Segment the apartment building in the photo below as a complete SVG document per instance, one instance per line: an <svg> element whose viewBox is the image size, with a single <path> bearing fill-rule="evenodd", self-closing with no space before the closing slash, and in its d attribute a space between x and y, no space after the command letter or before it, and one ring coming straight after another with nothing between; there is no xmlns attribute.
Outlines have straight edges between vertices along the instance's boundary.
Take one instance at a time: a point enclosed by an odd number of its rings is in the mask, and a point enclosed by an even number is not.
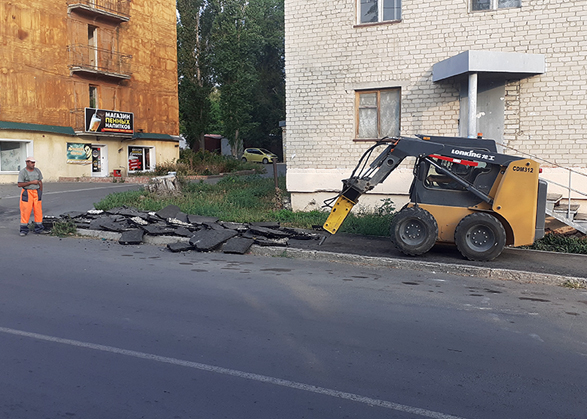
<svg viewBox="0 0 587 419"><path fill-rule="evenodd" d="M483 136L497 141L506 153L530 155L541 162L544 177L565 184L569 175L560 165L585 174L587 165L587 2L555 0L448 0L444 1L374 0L333 0L326 3L301 0L285 0L286 62L287 188L292 194L292 204L295 210L320 208L324 199L332 197L341 187L341 179L348 177L363 153L378 137L403 135ZM391 198L398 207L405 202L412 177L410 164L405 164L372 192L361 197L361 205L378 206L383 198ZM587 192L585 177L579 176L572 185Z"/></svg>
<svg viewBox="0 0 587 419"><path fill-rule="evenodd" d="M26 155L34 155L47 180L56 180L60 177L108 177L115 171L123 175L152 170L160 162L171 161L179 156L179 125L176 42L176 9L174 0L0 0L0 183L16 183L18 171L25 166Z"/></svg>

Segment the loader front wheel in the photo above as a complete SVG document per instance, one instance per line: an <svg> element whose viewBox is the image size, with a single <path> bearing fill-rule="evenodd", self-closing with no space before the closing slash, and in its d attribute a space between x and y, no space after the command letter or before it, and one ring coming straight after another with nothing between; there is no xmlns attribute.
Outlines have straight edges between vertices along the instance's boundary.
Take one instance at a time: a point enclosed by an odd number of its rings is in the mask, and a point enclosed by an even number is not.
<svg viewBox="0 0 587 419"><path fill-rule="evenodd" d="M489 261L494 259L501 254L506 242L506 232L500 221L495 217L486 213L474 213L465 217L460 221L455 230L455 242L458 249L463 256L468 259L474 261Z"/></svg>
<svg viewBox="0 0 587 419"><path fill-rule="evenodd" d="M435 218L427 211L419 207L404 208L393 217L390 230L392 243L403 253L412 256L420 255L429 251L435 243L438 235L438 227Z"/></svg>

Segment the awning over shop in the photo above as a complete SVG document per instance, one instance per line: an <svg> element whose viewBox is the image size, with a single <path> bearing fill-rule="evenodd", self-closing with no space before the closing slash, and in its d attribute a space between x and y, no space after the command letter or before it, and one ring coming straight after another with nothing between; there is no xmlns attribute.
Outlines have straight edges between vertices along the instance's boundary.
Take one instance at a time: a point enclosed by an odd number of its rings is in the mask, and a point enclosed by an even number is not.
<svg viewBox="0 0 587 419"><path fill-rule="evenodd" d="M513 78L522 78L545 73L546 71L545 56L542 54L532 54L508 52L485 51L469 50L437 63L433 65L433 82L442 81L457 76L475 73L481 74L486 73L501 73L510 75Z"/></svg>
<svg viewBox="0 0 587 419"><path fill-rule="evenodd" d="M140 132L138 133L134 133L133 137L132 138L133 140L144 139L154 140L167 141L173 141L177 142L179 141L179 137L166 134L152 133L144 133Z"/></svg>
<svg viewBox="0 0 587 419"><path fill-rule="evenodd" d="M0 121L0 129L11 130L15 130L32 131L54 133L74 136L75 132L72 127L61 126L45 125L26 123L22 123L6 121Z"/></svg>

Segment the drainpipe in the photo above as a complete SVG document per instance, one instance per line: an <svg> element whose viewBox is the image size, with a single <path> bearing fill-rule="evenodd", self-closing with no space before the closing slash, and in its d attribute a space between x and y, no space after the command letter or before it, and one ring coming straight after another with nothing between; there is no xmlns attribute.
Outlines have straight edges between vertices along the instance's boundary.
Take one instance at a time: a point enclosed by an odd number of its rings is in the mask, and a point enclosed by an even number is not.
<svg viewBox="0 0 587 419"><path fill-rule="evenodd" d="M477 97L478 73L469 73L468 90L468 138L477 138L477 120L476 116L477 112Z"/></svg>

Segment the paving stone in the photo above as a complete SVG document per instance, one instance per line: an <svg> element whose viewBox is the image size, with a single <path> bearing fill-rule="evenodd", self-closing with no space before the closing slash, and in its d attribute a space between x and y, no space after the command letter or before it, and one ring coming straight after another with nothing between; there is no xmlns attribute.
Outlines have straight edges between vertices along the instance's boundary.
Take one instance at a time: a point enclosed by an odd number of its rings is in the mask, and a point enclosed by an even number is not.
<svg viewBox="0 0 587 419"><path fill-rule="evenodd" d="M319 239L320 237L319 235L314 233L310 233L306 231L305 230L286 227L282 227L281 230L289 235L289 238L299 240L306 240Z"/></svg>
<svg viewBox="0 0 587 419"><path fill-rule="evenodd" d="M145 220L145 219L139 216L135 216L128 219L132 222L137 225L144 226L149 225L149 221Z"/></svg>
<svg viewBox="0 0 587 419"><path fill-rule="evenodd" d="M125 221L117 221L110 219L106 218L108 219L100 219L100 225L101 229L109 231L120 232L121 232L125 231L129 229L129 225L126 219L123 220Z"/></svg>
<svg viewBox="0 0 587 419"><path fill-rule="evenodd" d="M153 225L142 226L143 230L148 234L153 235L169 235L174 234L175 230L175 228L167 226L157 225L151 224Z"/></svg>
<svg viewBox="0 0 587 419"><path fill-rule="evenodd" d="M142 212L135 208L124 208L119 211L117 215L119 215L127 217L132 217L141 216L142 214Z"/></svg>
<svg viewBox="0 0 587 419"><path fill-rule="evenodd" d="M219 222L219 224L228 229L235 230L240 232L244 232L248 230L248 224L229 222Z"/></svg>
<svg viewBox="0 0 587 419"><path fill-rule="evenodd" d="M175 243L171 243L167 244L167 247L170 251L175 252L188 251L193 250L193 246L189 243L183 242L177 242Z"/></svg>
<svg viewBox="0 0 587 419"><path fill-rule="evenodd" d="M275 239L271 239L263 237L255 237L254 241L255 243L261 246L271 246L286 247L288 244L288 238Z"/></svg>
<svg viewBox="0 0 587 419"><path fill-rule="evenodd" d="M75 220L77 221L73 221L74 224L77 229L92 229L91 226L91 224L86 222L82 222ZM95 230L101 230L101 226L100 228L92 228Z"/></svg>
<svg viewBox="0 0 587 419"><path fill-rule="evenodd" d="M190 244L192 244L196 250L203 251L210 251L214 249L226 241L238 234L236 231L227 229L219 230L210 230L206 229L197 231L194 235L190 240Z"/></svg>
<svg viewBox="0 0 587 419"><path fill-rule="evenodd" d="M61 214L61 218L75 218L84 216L87 214L84 212L74 211L70 211L63 214Z"/></svg>
<svg viewBox="0 0 587 419"><path fill-rule="evenodd" d="M175 235L185 237L192 237L194 234L194 232L184 227L177 227L179 228L175 228L174 233Z"/></svg>
<svg viewBox="0 0 587 419"><path fill-rule="evenodd" d="M225 230L225 227L215 222L204 222L202 225L206 228L212 230L218 230L220 231Z"/></svg>
<svg viewBox="0 0 587 419"><path fill-rule="evenodd" d="M118 242L123 245L137 245L142 243L143 239L144 231L141 229L135 229L131 230L123 231L121 236Z"/></svg>
<svg viewBox="0 0 587 419"><path fill-rule="evenodd" d="M273 229L279 229L280 227L280 223L278 222L254 222L249 224L252 227L261 227Z"/></svg>
<svg viewBox="0 0 587 419"><path fill-rule="evenodd" d="M107 214L116 215L117 215L121 212L119 211L123 211L127 209L127 207L117 207L110 209L104 212Z"/></svg>
<svg viewBox="0 0 587 419"><path fill-rule="evenodd" d="M163 219L174 218L175 218L178 213L180 212L180 208L178 206L174 205L168 205L168 206L156 212L156 215Z"/></svg>
<svg viewBox="0 0 587 419"><path fill-rule="evenodd" d="M174 226L182 226L187 228L193 226L193 224L185 222L182 221L177 218L170 218L166 220L168 224L170 224Z"/></svg>
<svg viewBox="0 0 587 419"><path fill-rule="evenodd" d="M291 236L286 232L279 230L268 228L267 228L260 226L255 226L251 225L248 230L254 234L264 236L270 238L283 238Z"/></svg>
<svg viewBox="0 0 587 419"><path fill-rule="evenodd" d="M174 218L175 218L184 223L189 223L188 217L185 213L180 211L180 212L177 213Z"/></svg>
<svg viewBox="0 0 587 419"><path fill-rule="evenodd" d="M236 236L230 239L222 245L222 250L224 253L237 254L245 254L250 248L254 243L254 239L245 238Z"/></svg>
<svg viewBox="0 0 587 419"><path fill-rule="evenodd" d="M216 223L219 219L216 217L211 217L195 215L188 215L188 221L193 224L200 225L206 222Z"/></svg>

